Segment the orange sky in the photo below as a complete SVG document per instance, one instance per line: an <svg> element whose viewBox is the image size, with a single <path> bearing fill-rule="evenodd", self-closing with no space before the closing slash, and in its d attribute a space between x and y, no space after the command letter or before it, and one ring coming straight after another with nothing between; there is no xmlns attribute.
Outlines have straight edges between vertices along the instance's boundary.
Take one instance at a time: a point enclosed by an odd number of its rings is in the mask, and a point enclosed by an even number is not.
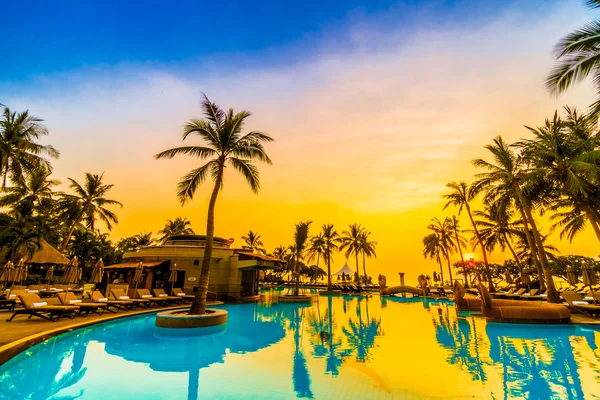
<svg viewBox="0 0 600 400"><path fill-rule="evenodd" d="M368 262L369 274L394 276L403 270L411 280L420 272L431 273L437 266L423 259L421 241L431 218L450 216L453 210L442 211L440 197L448 180L472 180L471 159L486 155L481 147L498 134L512 141L528 134L522 125L538 125L558 107L568 104L584 108L595 98L590 84L581 84L558 99L551 97L542 84L551 64L551 48L562 35L592 18L587 10L564 7L533 21L513 10L474 30L448 26L439 31L415 32L409 36L393 31L376 37L361 25L351 33L359 45L349 52L329 47L319 55L297 66L239 70L235 72L203 71L184 77L148 66L122 65L99 71L78 71L59 77L40 77L43 93L24 91L7 99L13 109L26 109L45 119L52 136L46 139L62 151L62 158L55 163L55 177L66 182L66 176L82 181L84 172L105 173L105 180L116 185L112 195L126 206L118 212L120 222L111 233L114 239L161 228L168 217L187 216L197 232L204 232L208 187L201 188L195 201L181 209L174 196L177 179L199 164L191 158L157 162L151 157L160 150L179 145L181 128L188 118L200 116L199 100L201 91L222 106L253 111L248 128L265 130L277 140L267 147L275 165L260 167L263 188L257 196L234 174L229 172L217 206L216 231L218 236L239 238L250 229L260 233L268 249L291 242L295 222L313 220L313 232L324 223L334 223L340 232L353 222L365 225L378 243L377 259ZM570 245L553 234L552 242L565 254L599 255L598 244L592 233L587 230ZM343 255L335 258L335 270L344 264ZM503 260L503 254L493 254L492 261ZM378 45L361 47L362 40Z"/></svg>

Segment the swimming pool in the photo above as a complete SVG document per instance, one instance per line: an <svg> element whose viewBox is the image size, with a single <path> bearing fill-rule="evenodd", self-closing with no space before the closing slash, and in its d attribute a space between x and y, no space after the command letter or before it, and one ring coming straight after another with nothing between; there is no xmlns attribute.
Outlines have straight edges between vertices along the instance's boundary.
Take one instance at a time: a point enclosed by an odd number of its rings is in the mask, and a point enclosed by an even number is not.
<svg viewBox="0 0 600 400"><path fill-rule="evenodd" d="M277 291L266 291L260 304L223 305L230 313L225 333L195 338L162 338L154 335L154 314L109 322L62 335L35 346L0 367L0 399L207 399L281 399L310 398L319 399L468 398L597 399L600 395L600 330L576 326L535 326L487 323L481 318L457 316L452 302L422 299L338 296L317 298L311 306L277 303Z"/></svg>

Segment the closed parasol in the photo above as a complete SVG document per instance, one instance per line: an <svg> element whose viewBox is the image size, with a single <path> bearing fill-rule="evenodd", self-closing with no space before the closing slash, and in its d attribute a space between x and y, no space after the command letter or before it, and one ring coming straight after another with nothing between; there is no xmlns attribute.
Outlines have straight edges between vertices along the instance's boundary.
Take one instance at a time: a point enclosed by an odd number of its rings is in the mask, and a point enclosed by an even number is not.
<svg viewBox="0 0 600 400"><path fill-rule="evenodd" d="M504 277L507 284L512 285L514 281L512 275L508 272L506 272Z"/></svg>
<svg viewBox="0 0 600 400"><path fill-rule="evenodd" d="M592 287L593 286L597 284L597 281L595 272L590 266L586 265L585 264L582 268L583 281L584 285L589 286L591 293L592 291L592 296L595 299L594 291Z"/></svg>
<svg viewBox="0 0 600 400"><path fill-rule="evenodd" d="M61 282L63 284L68 284L76 282L78 278L79 273L78 270L78 261L77 256L74 256L70 261L69 263L65 268L63 276Z"/></svg>
<svg viewBox="0 0 600 400"><path fill-rule="evenodd" d="M90 283L99 283L102 281L104 273L104 264L102 258L100 258L96 263L93 268L90 279Z"/></svg>
<svg viewBox="0 0 600 400"><path fill-rule="evenodd" d="M54 273L54 266L49 266L47 270L45 276L45 280L46 282L50 282L52 280Z"/></svg>
<svg viewBox="0 0 600 400"><path fill-rule="evenodd" d="M530 291L530 287L531 281L530 276L527 274L523 274L522 279L522 284L527 286Z"/></svg>
<svg viewBox="0 0 600 400"><path fill-rule="evenodd" d="M23 259L20 259L14 268L13 273L12 281L15 282L21 282L27 278L27 270L25 266L24 267L24 263Z"/></svg>
<svg viewBox="0 0 600 400"><path fill-rule="evenodd" d="M176 269L172 269L170 272L169 279L167 280L171 283L175 283L177 280L177 271Z"/></svg>
<svg viewBox="0 0 600 400"><path fill-rule="evenodd" d="M142 280L143 276L143 265L141 261L135 271L132 281L133 284L135 284L135 288L137 289L138 285Z"/></svg>
<svg viewBox="0 0 600 400"><path fill-rule="evenodd" d="M576 286L578 283L578 278L577 274L572 266L568 266L567 269L566 276L568 284L572 286Z"/></svg>
<svg viewBox="0 0 600 400"><path fill-rule="evenodd" d="M13 273L13 265L11 261L7 261L0 269L0 284L6 284L13 281L11 280Z"/></svg>

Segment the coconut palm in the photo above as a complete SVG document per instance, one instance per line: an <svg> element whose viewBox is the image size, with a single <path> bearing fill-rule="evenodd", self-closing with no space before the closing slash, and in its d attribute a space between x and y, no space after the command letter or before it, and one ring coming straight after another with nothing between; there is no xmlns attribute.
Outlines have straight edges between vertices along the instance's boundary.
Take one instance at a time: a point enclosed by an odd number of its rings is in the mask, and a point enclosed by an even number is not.
<svg viewBox="0 0 600 400"><path fill-rule="evenodd" d="M299 292L300 272L300 266L305 256L306 247L309 235L309 227L312 221L296 223L294 235L294 242L289 249L292 256L292 263L294 267L294 277L295 279L294 296L298 296Z"/></svg>
<svg viewBox="0 0 600 400"><path fill-rule="evenodd" d="M363 265L364 279L366 284L368 281L368 276L366 270L366 258L376 257L376 250L377 242L369 240L370 232L363 230L361 237L361 250L363 257Z"/></svg>
<svg viewBox="0 0 600 400"><path fill-rule="evenodd" d="M209 173L214 183L208 206L207 219L206 238L199 285L196 297L190 310L190 314L204 314L208 288L214 233L214 217L216 201L220 190L223 186L225 166L230 166L242 175L255 193L259 192L260 184L260 176L254 161L258 160L268 164L272 163L265 150L263 143L274 141L272 137L265 133L257 131L251 131L243 136L242 132L245 120L251 116L251 112L243 111L236 114L231 108L226 112L204 95L202 103L205 119L191 119L184 128L183 141L194 134L204 140L204 145L196 145L177 147L155 154L156 159L170 159L178 155L189 155L209 161L190 172L182 178L177 187L177 196L182 204L193 199L197 189L206 179Z"/></svg>
<svg viewBox="0 0 600 400"><path fill-rule="evenodd" d="M3 187L6 187L7 179L9 176L13 182L18 182L35 169L42 166L51 171L51 166L49 161L44 156L55 158L59 158L59 152L53 147L49 145L42 145L35 142L42 136L48 135L48 131L40 124L43 120L31 115L26 111L20 113L12 112L8 107L4 107L0 124L0 172L3 177Z"/></svg>
<svg viewBox="0 0 600 400"><path fill-rule="evenodd" d="M442 246L441 246L439 237L435 233L431 233L423 238L423 246L424 244L423 254L424 258L429 258L436 261L439 265L442 284L444 280L443 277L443 269L441 260Z"/></svg>
<svg viewBox="0 0 600 400"><path fill-rule="evenodd" d="M263 243L261 239L261 235L250 230L246 235L242 236L242 240L246 243L241 247L243 248L258 253L266 254Z"/></svg>
<svg viewBox="0 0 600 400"><path fill-rule="evenodd" d="M362 237L364 229L360 224L352 224L347 231L343 231L341 237L339 248L340 251L345 251L344 255L348 260L353 254L356 261L356 272L358 275L359 267L359 256L362 251Z"/></svg>
<svg viewBox="0 0 600 400"><path fill-rule="evenodd" d="M331 291L331 263L334 252L338 250L341 239L339 235L335 229L333 224L324 224L322 227L322 238L324 243L324 247L323 258L327 264L328 287L327 291Z"/></svg>
<svg viewBox="0 0 600 400"><path fill-rule="evenodd" d="M62 242L60 249L61 253L65 251L73 233L78 224L85 221L87 227L91 229L95 229L95 222L98 218L105 223L108 230L112 230L112 223L118 223L118 217L106 207L109 206L123 206L119 201L106 198L107 193L113 188L114 184L106 184L102 183L103 175L86 173L85 178L85 182L82 186L72 178L68 178L70 182L70 187L74 193L72 194L61 194L61 207L70 219L71 223L68 231Z"/></svg>
<svg viewBox="0 0 600 400"><path fill-rule="evenodd" d="M485 248L482 244L482 240L477 227L474 221L470 205L470 202L476 197L477 193L473 186L469 186L465 181L448 183L446 186L452 190L450 193L443 195L447 202L444 209L452 205L458 208L458 214L460 214L464 208L467 212L476 237L477 243L481 250L485 268L486 278L488 282L488 287L491 293L495 291L487 256L487 252Z"/></svg>
<svg viewBox="0 0 600 400"><path fill-rule="evenodd" d="M514 221L514 210L508 207L504 204L494 203L486 203L483 211L476 210L473 215L478 218L475 222L479 229L485 246L491 253L498 245L503 252L508 248L515 260L521 274L523 274L522 264L511 243L513 240L520 239L525 242L522 227L519 221Z"/></svg>
<svg viewBox="0 0 600 400"><path fill-rule="evenodd" d="M54 193L53 187L60 184L58 180L49 179L51 172L44 167L40 166L30 171L29 175L23 179L15 182L13 186L2 188L3 195L0 199L0 207L16 207L20 204L27 203L32 205L37 212L52 207Z"/></svg>
<svg viewBox="0 0 600 400"><path fill-rule="evenodd" d="M173 220L169 219L165 224L164 228L157 233L162 234L162 235L159 241L163 243L166 242L169 237L177 235L191 235L195 233L191 227L191 222L184 217L178 217Z"/></svg>
<svg viewBox="0 0 600 400"><path fill-rule="evenodd" d="M318 233L310 238L310 242L306 252L306 257L307 261L311 263L316 260L316 266L318 269L320 259L326 251L326 245L322 233Z"/></svg>
<svg viewBox="0 0 600 400"><path fill-rule="evenodd" d="M428 225L427 229L437 236L437 245L447 262L451 285L453 282L452 270L450 260L450 253L456 252L456 244L454 241L454 233L451 226L449 217L442 222L437 217L431 220L433 223Z"/></svg>
<svg viewBox="0 0 600 400"><path fill-rule="evenodd" d="M152 238L152 232L143 232L133 236L135 247L150 246L156 242L156 239Z"/></svg>
<svg viewBox="0 0 600 400"><path fill-rule="evenodd" d="M462 247L466 245L466 239L462 236L459 222L456 216L453 215L449 220L448 225L454 236L454 240L461 259L461 265L463 266L463 270L465 278L465 284L468 288L468 275L467 270L468 269L464 268L465 264L464 256L462 251Z"/></svg>
<svg viewBox="0 0 600 400"><path fill-rule="evenodd" d="M577 82L585 79L591 75L597 88L600 81L600 21L596 20L587 24L562 38L555 47L555 53L556 63L546 80L546 85L552 93L557 95L565 91ZM600 8L600 0L585 0L585 4L591 8ZM600 110L600 100L593 104L591 108L593 113L597 115Z"/></svg>

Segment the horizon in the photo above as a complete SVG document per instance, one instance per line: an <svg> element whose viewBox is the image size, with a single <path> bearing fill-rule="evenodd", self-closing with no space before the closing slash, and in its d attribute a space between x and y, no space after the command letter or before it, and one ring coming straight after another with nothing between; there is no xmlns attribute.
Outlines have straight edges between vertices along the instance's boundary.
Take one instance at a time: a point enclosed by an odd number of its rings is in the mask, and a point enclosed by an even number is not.
<svg viewBox="0 0 600 400"><path fill-rule="evenodd" d="M253 6L245 1L224 10L212 5L198 9L185 2L168 9L155 2L142 9L127 3L115 14L112 4L90 5L77 2L47 2L0 27L15 48L9 63L0 63L0 101L15 111L27 111L42 119L51 134L41 140L61 150L52 177L61 181L60 190L67 190L67 176L81 182L85 172L104 173L105 182L115 185L109 197L124 203L123 209L115 209L120 221L109 234L114 241L146 231L158 232L168 218L187 217L196 233L204 234L210 184L201 187L193 201L181 208L174 192L178 179L201 161L183 157L172 160L153 160L154 153L179 145L183 126L190 118L201 117L200 101L202 92L222 107L252 111L246 130L257 129L271 134L276 140L266 146L274 165L260 164L261 189L257 196L236 174L228 174L216 210L216 236L235 238L234 247L248 230L260 233L268 251L291 242L295 222L312 220L311 234L324 223L333 223L339 233L355 222L364 225L378 243L377 258L366 261L369 275L385 274L390 281L403 271L411 282L419 273L437 271L436 263L422 257L422 239L432 218L456 215L456 209L442 210L446 182L463 180L471 182L476 171L469 161L488 157L483 147L499 134L510 142L530 135L523 126L537 126L566 104L584 110L594 101L593 85L578 85L559 97L551 96L543 83L553 63L553 48L561 37L592 19L598 11L586 9L579 1L513 1L490 5L474 1L335 2L318 8L302 3ZM580 254L597 257L595 233L588 228L571 243L552 232L551 241L564 254ZM344 256L335 255L332 272L344 266ZM496 250L489 261L496 262L511 257ZM225 16L236 22L234 30L221 27ZM16 13L20 3L9 2L7 16ZM29 24L32 30L15 32L19 24ZM468 221L461 215L462 228L468 228ZM541 218L546 234L550 224ZM354 259L346 261L354 269Z"/></svg>

